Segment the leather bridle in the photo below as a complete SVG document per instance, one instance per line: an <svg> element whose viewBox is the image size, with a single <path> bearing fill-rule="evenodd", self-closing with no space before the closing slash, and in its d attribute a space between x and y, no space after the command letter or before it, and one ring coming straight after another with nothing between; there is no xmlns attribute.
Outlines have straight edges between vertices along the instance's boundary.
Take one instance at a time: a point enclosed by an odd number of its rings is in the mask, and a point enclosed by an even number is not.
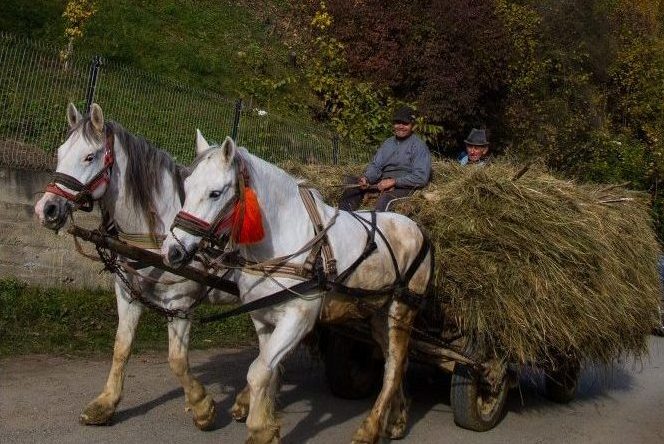
<svg viewBox="0 0 664 444"><path fill-rule="evenodd" d="M205 239L213 245L219 246L223 248L227 242L226 235L230 233L234 235L239 223L241 223L243 215L236 212L237 203L243 201L245 186L248 182L248 176L244 164L239 155L236 155L233 161L233 167L236 173L237 180L235 195L220 210L212 222L208 222L192 214L182 210L177 214L171 227L171 234L176 227L195 236Z"/></svg>
<svg viewBox="0 0 664 444"><path fill-rule="evenodd" d="M94 199L93 196L94 191L102 185L110 183L110 176L112 167L114 163L114 135L112 129L107 126L105 132L104 161L103 168L91 179L85 185L73 176L58 172L53 173L53 181L46 186L45 191L62 197L73 203L76 208L88 212L92 211ZM59 184L74 192L73 194L60 187Z"/></svg>

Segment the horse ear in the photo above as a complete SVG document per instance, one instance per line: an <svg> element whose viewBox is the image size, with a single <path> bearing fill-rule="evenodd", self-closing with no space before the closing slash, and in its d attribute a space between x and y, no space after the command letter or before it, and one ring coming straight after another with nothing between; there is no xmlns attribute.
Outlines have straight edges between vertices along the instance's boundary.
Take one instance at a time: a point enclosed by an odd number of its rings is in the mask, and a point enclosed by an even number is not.
<svg viewBox="0 0 664 444"><path fill-rule="evenodd" d="M93 103L90 110L90 115L93 126L98 132L102 133L104 129L104 120L103 113L101 108L97 103Z"/></svg>
<svg viewBox="0 0 664 444"><path fill-rule="evenodd" d="M235 155L236 147L235 143L231 137L227 136L224 141L221 147L224 160L226 163L230 163L234 156Z"/></svg>
<svg viewBox="0 0 664 444"><path fill-rule="evenodd" d="M199 155L210 148L209 144L203 136L200 130L196 128L196 154Z"/></svg>
<svg viewBox="0 0 664 444"><path fill-rule="evenodd" d="M68 123L70 128L73 128L82 118L82 116L73 103L70 102L67 107L67 112L66 114Z"/></svg>

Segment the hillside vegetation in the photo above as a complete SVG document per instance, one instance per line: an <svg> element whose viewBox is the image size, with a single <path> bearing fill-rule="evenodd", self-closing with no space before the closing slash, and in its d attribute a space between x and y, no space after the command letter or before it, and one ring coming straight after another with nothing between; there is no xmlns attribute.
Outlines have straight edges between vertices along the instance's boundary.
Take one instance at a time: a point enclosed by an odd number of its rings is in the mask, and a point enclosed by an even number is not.
<svg viewBox="0 0 664 444"><path fill-rule="evenodd" d="M494 0L451 0L447 2L379 0L308 0L284 2L273 0L97 0L97 10L74 47L77 53L93 53L231 96L249 97L300 124L313 120L332 126L338 134L372 150L390 131L390 113L403 102L416 106L423 119L418 126L436 152L453 156L463 147L462 141L472 127L487 127L495 153L509 152L517 161L534 160L562 174L585 181L621 183L630 182L635 188L652 191L655 208L664 208L664 201L657 192L664 177L664 0ZM65 45L63 11L66 0L6 0L0 13L0 29ZM296 64L291 65L288 54L297 52Z"/></svg>
<svg viewBox="0 0 664 444"><path fill-rule="evenodd" d="M261 12L230 0L199 0L195 1L161 0L97 0L97 11L84 27L84 36L75 42L74 52L76 56L98 54L107 60L125 64L181 81L191 86L210 89L231 98L240 96L246 98L253 97L260 105L278 110L282 114L300 115L304 121L309 120L307 108L314 99L303 86L302 76L289 63L289 48L275 36L273 22L261 18ZM62 13L67 2L63 0L6 0L0 12L0 30L48 42L62 48L66 47L65 22Z"/></svg>

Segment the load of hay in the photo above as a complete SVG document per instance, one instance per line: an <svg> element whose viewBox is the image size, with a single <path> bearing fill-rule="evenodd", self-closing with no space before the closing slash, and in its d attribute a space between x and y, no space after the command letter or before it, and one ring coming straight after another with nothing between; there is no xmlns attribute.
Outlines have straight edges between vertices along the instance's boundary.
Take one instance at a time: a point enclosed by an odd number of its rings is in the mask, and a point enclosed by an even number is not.
<svg viewBox="0 0 664 444"><path fill-rule="evenodd" d="M532 169L518 179L519 167L498 163L482 167L464 167L448 161L434 164L434 178L430 186L395 210L408 215L426 227L436 248L435 297L444 298L447 314L455 317L462 332L486 350L511 362L555 367L561 356L587 362L609 362L624 354L642 356L647 350L647 336L657 321L660 290L657 267L660 251L652 228L647 196L617 187L582 185L558 179L543 171ZM362 172L339 167L303 166L288 163L285 168L293 174L304 178L322 191L330 204L338 203L342 175Z"/></svg>

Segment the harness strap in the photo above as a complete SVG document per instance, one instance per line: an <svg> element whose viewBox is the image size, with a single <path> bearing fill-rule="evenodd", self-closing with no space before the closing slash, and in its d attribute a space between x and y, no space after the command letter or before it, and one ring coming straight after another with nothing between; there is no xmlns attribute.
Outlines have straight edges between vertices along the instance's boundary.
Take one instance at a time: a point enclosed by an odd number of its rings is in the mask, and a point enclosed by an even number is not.
<svg viewBox="0 0 664 444"><path fill-rule="evenodd" d="M161 249L164 239L165 241L166 236L153 233L126 233L116 226L119 240L136 247L144 249L153 249L157 250Z"/></svg>
<svg viewBox="0 0 664 444"><path fill-rule="evenodd" d="M267 267L289 265L287 261L292 258L304 253L308 251L318 244L324 236L326 236L327 232L334 224L339 213L339 209L336 209L335 214L330 219L327 225L302 247L294 253L278 257L261 262L244 261L243 268L248 268L256 270L263 270ZM301 274L296 274L297 276L310 277ZM301 270L302 270L302 266L295 266Z"/></svg>
<svg viewBox="0 0 664 444"><path fill-rule="evenodd" d="M384 242L387 248L391 258L395 273L395 285L399 286L403 285L404 281L399 271L398 263L395 255L390 243L388 241L383 232L379 229L377 229L377 232Z"/></svg>
<svg viewBox="0 0 664 444"><path fill-rule="evenodd" d="M336 261L327 234L321 238L321 241L312 248L304 263L303 267L307 273L312 273L315 269L318 256L322 253L323 263L323 267L327 276L331 278L337 277ZM312 190L299 184L298 188L304 205L312 222L314 229L314 234L317 235L324 230L324 226L316 205Z"/></svg>
<svg viewBox="0 0 664 444"><path fill-rule="evenodd" d="M206 323L220 321L231 317L265 308L288 301L296 297L298 293L306 292L319 287L319 283L317 279L307 280L291 287L242 305L236 308L223 313L207 316L199 319L202 323Z"/></svg>
<svg viewBox="0 0 664 444"><path fill-rule="evenodd" d="M419 309L422 305L425 299L409 290L408 285L417 270L424 260L427 253L431 252L431 260L433 265L433 251L431 248L431 242L427 233L420 228L423 238L422 244L418 253L403 277L402 284L397 287L396 297L401 301L413 308ZM433 276L430 276L426 291L428 292Z"/></svg>
<svg viewBox="0 0 664 444"><path fill-rule="evenodd" d="M366 221L353 212L349 212L350 215L359 221L361 225L365 230L367 234L367 241L364 250L356 260L342 273L334 281L335 284L341 284L347 280L350 274L354 272L357 267L369 256L377 249L377 245L375 241L375 234L377 229L376 218L376 212L371 210L371 221L370 223ZM370 224L371 230L365 225Z"/></svg>
<svg viewBox="0 0 664 444"><path fill-rule="evenodd" d="M299 293L303 293L317 288L328 291L334 291L354 297L377 297L392 294L395 290L394 286L377 290L370 290L347 287L342 283L357 266L377 248L374 237L377 230L375 212L371 212L371 230L365 226L366 222L351 212L353 216L362 221L362 227L367 231L368 237L364 251L356 261L334 281L316 278L305 281L288 288L248 303L223 313L207 316L199 319L203 323L207 323L225 320L225 319L289 301L296 297ZM403 285L396 285L397 289L396 297L402 302L414 308L420 308L425 299L408 291L407 285L430 250L431 243L425 231L421 230L423 237L423 241L419 251L403 277L398 279Z"/></svg>
<svg viewBox="0 0 664 444"><path fill-rule="evenodd" d="M417 255L406 272L403 279L404 283L409 283L416 271L419 266L423 261L426 255L431 249L431 243L430 239L428 235L425 231L420 228L423 238L423 242Z"/></svg>

